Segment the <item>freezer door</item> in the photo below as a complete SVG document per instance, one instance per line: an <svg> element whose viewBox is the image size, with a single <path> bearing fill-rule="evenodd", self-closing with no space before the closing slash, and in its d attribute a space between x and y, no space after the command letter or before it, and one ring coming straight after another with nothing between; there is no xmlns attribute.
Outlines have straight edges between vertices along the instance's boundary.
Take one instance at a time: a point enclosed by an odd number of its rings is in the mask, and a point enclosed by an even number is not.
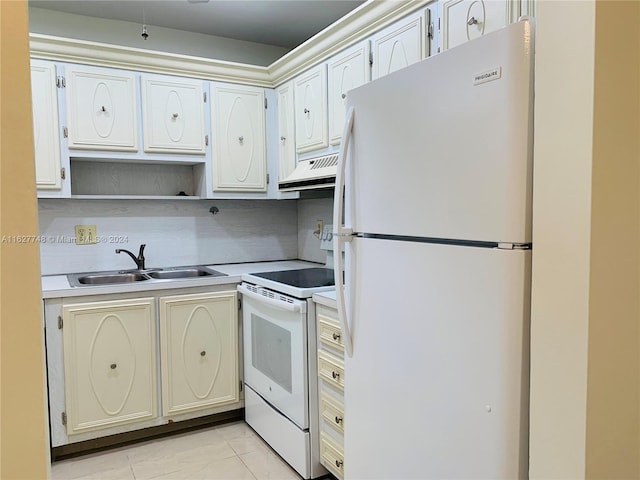
<svg viewBox="0 0 640 480"><path fill-rule="evenodd" d="M529 244L531 238L532 142L532 66L533 58L529 22L520 22L437 55L349 92L346 103L355 110L352 139L347 168L347 223L355 232Z"/></svg>
<svg viewBox="0 0 640 480"><path fill-rule="evenodd" d="M513 251L356 238L347 247L351 258L347 265L348 309L352 312L353 357L345 356L345 424L344 464L345 478L364 479L526 479L528 469L528 383L530 268L530 251Z"/></svg>

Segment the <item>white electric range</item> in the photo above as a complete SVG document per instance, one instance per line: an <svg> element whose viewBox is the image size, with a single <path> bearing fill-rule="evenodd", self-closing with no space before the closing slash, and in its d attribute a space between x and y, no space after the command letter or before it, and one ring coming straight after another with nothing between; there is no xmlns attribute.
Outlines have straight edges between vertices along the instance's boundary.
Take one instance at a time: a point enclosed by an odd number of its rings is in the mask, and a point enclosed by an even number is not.
<svg viewBox="0 0 640 480"><path fill-rule="evenodd" d="M316 478L328 473L320 464L318 419L315 308L311 296L315 293L335 289L333 269L318 267L293 270L244 274L238 290L242 295L245 402L245 420L281 457L305 479Z"/></svg>

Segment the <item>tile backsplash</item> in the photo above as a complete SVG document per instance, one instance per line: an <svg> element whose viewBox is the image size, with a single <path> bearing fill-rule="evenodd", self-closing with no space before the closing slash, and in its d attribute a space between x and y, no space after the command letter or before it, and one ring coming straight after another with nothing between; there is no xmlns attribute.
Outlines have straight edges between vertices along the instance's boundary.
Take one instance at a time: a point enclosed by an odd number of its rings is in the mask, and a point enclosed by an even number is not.
<svg viewBox="0 0 640 480"><path fill-rule="evenodd" d="M324 263L326 255L316 247L303 242L304 255L299 254L299 224L306 229L307 221L298 219L298 205L296 200L267 201L263 200L139 200L85 200L39 199L39 225L42 242L40 247L42 274L49 274L135 268L132 258L124 254L114 254L117 247L137 253L140 244L146 244L145 254L147 267L281 260L301 258ZM75 245L74 225L95 225L98 243L89 245ZM315 216L319 206L302 202L302 210ZM209 211L214 205L219 211L214 215Z"/></svg>

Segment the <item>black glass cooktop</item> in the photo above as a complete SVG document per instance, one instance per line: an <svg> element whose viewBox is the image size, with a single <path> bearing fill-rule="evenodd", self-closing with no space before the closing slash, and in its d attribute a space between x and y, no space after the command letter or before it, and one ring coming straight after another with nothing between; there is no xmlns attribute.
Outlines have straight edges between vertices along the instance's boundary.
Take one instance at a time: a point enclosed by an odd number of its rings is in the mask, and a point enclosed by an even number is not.
<svg viewBox="0 0 640 480"><path fill-rule="evenodd" d="M252 276L264 278L272 281L300 288L311 288L316 287L331 286L335 285L334 278L334 270L327 268L306 268L306 269L253 273Z"/></svg>

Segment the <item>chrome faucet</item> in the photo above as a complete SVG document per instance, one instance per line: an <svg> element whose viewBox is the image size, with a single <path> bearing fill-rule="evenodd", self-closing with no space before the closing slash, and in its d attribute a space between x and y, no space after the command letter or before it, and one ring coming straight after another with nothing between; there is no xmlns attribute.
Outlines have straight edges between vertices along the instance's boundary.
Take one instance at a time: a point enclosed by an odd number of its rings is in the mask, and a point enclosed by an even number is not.
<svg viewBox="0 0 640 480"><path fill-rule="evenodd" d="M116 249L115 252L117 254L121 253L125 253L129 255L133 259L136 264L138 270L145 270L145 258L143 254L146 244L141 244L139 250L139 252L137 257L131 252L125 249Z"/></svg>

